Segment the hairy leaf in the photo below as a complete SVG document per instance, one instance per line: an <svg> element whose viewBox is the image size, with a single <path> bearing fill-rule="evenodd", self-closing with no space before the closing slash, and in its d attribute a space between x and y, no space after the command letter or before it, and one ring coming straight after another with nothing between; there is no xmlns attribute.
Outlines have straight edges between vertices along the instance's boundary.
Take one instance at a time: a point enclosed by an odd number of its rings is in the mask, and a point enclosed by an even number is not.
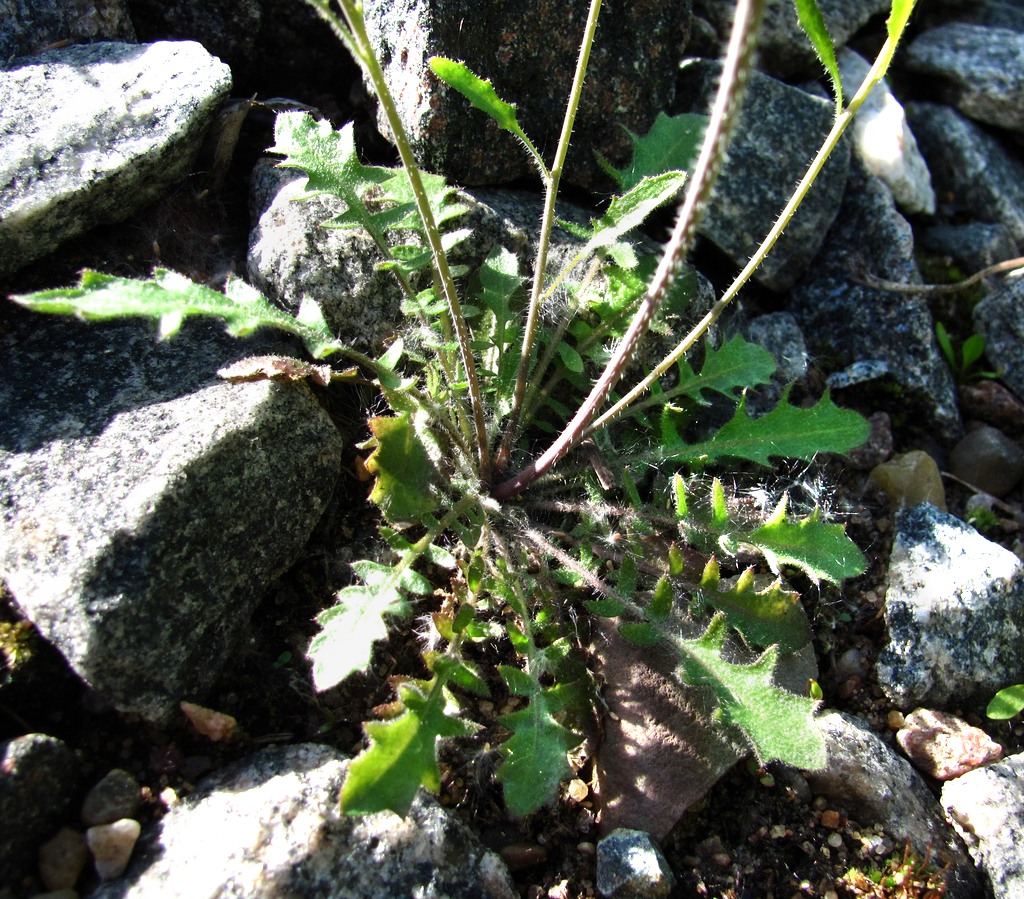
<svg viewBox="0 0 1024 899"><path fill-rule="evenodd" d="M432 586L427 579L408 568L398 571L370 561L353 562L353 569L365 583L344 588L337 595L338 603L320 613L316 619L322 630L311 641L307 654L311 661L314 686L319 692L331 688L356 671L365 670L370 665L374 643L387 637L387 629L383 616L409 614L405 593L423 594L431 592Z"/></svg>
<svg viewBox="0 0 1024 899"><path fill-rule="evenodd" d="M554 718L552 712L560 708L561 700L535 687L527 707L502 716L500 723L513 732L513 736L501 746L504 761L496 777L503 784L507 806L512 815L521 816L531 813L555 798L560 782L572 773L566 753L580 743L580 738Z"/></svg>
<svg viewBox="0 0 1024 899"><path fill-rule="evenodd" d="M352 122L335 132L327 120L317 122L308 113L289 112L279 114L275 123L275 144L269 151L286 156L281 167L299 169L307 174L307 196L330 195L341 199L347 208L324 225L328 227L341 228L361 227L369 233L383 251L387 246L385 234L388 230L423 230L408 177L402 170L363 165L358 159ZM465 212L467 208L455 200L456 191L439 176L422 173L421 178L438 225ZM405 258L404 264L409 267L418 260L422 266L430 262L429 253L424 257ZM463 239L468 232L460 232Z"/></svg>
<svg viewBox="0 0 1024 899"><path fill-rule="evenodd" d="M229 333L237 337L249 335L261 327L272 327L298 336L315 358L323 358L344 348L330 332L318 306L311 300L304 301L297 318L278 309L252 287L237 279L229 280L225 294L198 284L179 274L165 269L155 269L151 278L141 280L116 277L89 270L82 271L78 288L57 289L10 297L14 301L34 311L72 315L83 319L100 321L126 317L142 317L157 322L161 338L168 338L177 333L186 317L199 316L218 318L224 322Z"/></svg>
<svg viewBox="0 0 1024 899"><path fill-rule="evenodd" d="M584 258L598 249L611 246L629 232L640 226L651 213L674 198L685 182L685 173L675 171L653 176L646 176L624 194L613 198L603 216L593 221L587 232L587 243L577 256Z"/></svg>
<svg viewBox="0 0 1024 899"><path fill-rule="evenodd" d="M832 82L836 101L836 115L841 114L843 107L843 95L841 81L835 55L834 44L821 11L816 0L794 0L798 14L800 25L808 36L817 55Z"/></svg>
<svg viewBox="0 0 1024 899"><path fill-rule="evenodd" d="M741 730L761 763L776 759L802 769L821 769L825 763L825 741L813 722L816 702L776 687L772 681L778 651L771 648L752 664L744 665L728 662L721 656L726 629L725 617L718 615L699 639L681 641L683 677L688 683L709 686L717 699L724 722Z"/></svg>
<svg viewBox="0 0 1024 899"><path fill-rule="evenodd" d="M698 376L683 358L678 363L679 379L676 385L664 391L661 398L668 400L683 395L706 406L709 402L704 395L705 391L712 391L734 399L737 390L751 388L768 383L776 369L776 362L770 353L762 347L747 341L738 334L716 349L710 343L706 343L705 358Z"/></svg>
<svg viewBox="0 0 1024 899"><path fill-rule="evenodd" d="M473 107L487 114L503 129L515 135L535 158L542 170L546 171L542 159L518 122L516 115L516 105L505 101L499 97L490 80L481 78L471 71L465 63L442 57L432 57L429 61L429 65L436 76L463 95Z"/></svg>
<svg viewBox="0 0 1024 899"><path fill-rule="evenodd" d="M621 190L628 191L641 182L644 177L658 175L671 171L688 171L697 157L708 120L707 116L691 113L669 116L662 112L657 117L647 134L641 137L629 132L634 147L631 162L622 169L615 169L602 161L602 167L616 180Z"/></svg>
<svg viewBox="0 0 1024 899"><path fill-rule="evenodd" d="M778 580L763 590L756 590L753 569L748 569L740 575L733 587L722 590L720 584L718 562L713 558L706 564L700 587L700 598L725 615L727 623L741 634L748 645L764 648L777 644L783 652L795 652L809 643L812 635L807 617L796 593L785 589Z"/></svg>
<svg viewBox="0 0 1024 899"><path fill-rule="evenodd" d="M364 462L366 469L377 478L369 498L380 507L386 519L392 523L405 523L417 521L437 507L437 499L432 489L436 473L428 453L419 437L408 413L391 417L370 419L369 426L374 438L362 444L362 448L372 448L373 452Z"/></svg>
<svg viewBox="0 0 1024 899"><path fill-rule="evenodd" d="M416 682L399 685L399 693L406 710L397 717L385 722L369 722L364 726L371 745L351 762L341 793L341 806L344 813L356 815L389 810L405 817L420 785L435 793L440 789L440 774L436 757L437 739L472 735L478 726L446 714L451 701L435 679L429 682Z"/></svg>
<svg viewBox="0 0 1024 899"><path fill-rule="evenodd" d="M745 412L745 402L741 401L732 419L707 440L687 445L675 435L668 433L661 457L679 462L705 463L728 457L747 459L768 466L772 457L810 460L822 452L843 453L858 446L866 440L870 431L868 423L855 412L835 406L827 392L813 408L805 409L789 404L788 392L772 411L757 419L752 418Z"/></svg>
<svg viewBox="0 0 1024 899"><path fill-rule="evenodd" d="M752 532L735 538L735 544L742 543L757 548L765 557L774 572L778 573L781 565L792 565L801 569L816 581L822 579L838 585L847 578L863 573L866 562L861 552L845 533L842 525L822 523L819 510L796 522L789 521L786 516L787 498L784 496L769 520Z"/></svg>

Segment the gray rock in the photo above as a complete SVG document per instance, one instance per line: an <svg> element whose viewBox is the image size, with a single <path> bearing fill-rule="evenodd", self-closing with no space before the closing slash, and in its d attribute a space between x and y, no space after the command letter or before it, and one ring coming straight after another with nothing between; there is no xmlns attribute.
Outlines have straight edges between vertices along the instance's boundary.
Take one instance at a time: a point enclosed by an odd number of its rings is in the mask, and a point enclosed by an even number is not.
<svg viewBox="0 0 1024 899"><path fill-rule="evenodd" d="M938 79L948 99L965 115L974 120L1024 134L1024 33L1011 30L964 23L953 23L926 31L908 45L904 58L905 66L911 71Z"/></svg>
<svg viewBox="0 0 1024 899"><path fill-rule="evenodd" d="M880 178L891 189L896 204L909 214L920 213L932 215L935 211L935 196L929 171L906 121L905 111L884 80L877 85L866 98L853 121L852 128L854 152L870 172ZM852 50L844 49L838 55L838 63L847 103L864 81L870 69L870 63Z"/></svg>
<svg viewBox="0 0 1024 899"><path fill-rule="evenodd" d="M1024 657L1020 652L1020 632L1017 624L1024 609L1024 564L1011 552L992 542L958 519L925 503L897 512L884 613L889 637L875 664L880 684L889 698L900 708L923 706L941 708L990 698L998 689L1024 679Z"/></svg>
<svg viewBox="0 0 1024 899"><path fill-rule="evenodd" d="M325 196L296 201L305 189L305 175L263 163L254 169L250 203L253 225L249 239L247 270L250 282L269 297L295 312L306 295L319 303L330 328L341 339L364 351L379 351L399 326L402 290L393 274L376 269L383 256L367 233L360 229L327 229L321 225L340 212L340 202Z"/></svg>
<svg viewBox="0 0 1024 899"><path fill-rule="evenodd" d="M58 738L41 734L28 734L14 739L4 744L0 753L0 883L12 884L34 868L36 849L46 839L53 836L71 803L80 780L80 773L74 752Z"/></svg>
<svg viewBox="0 0 1024 899"><path fill-rule="evenodd" d="M115 768L110 771L91 788L83 801L81 816L82 823L88 827L112 823L120 819L134 817L141 802L140 785L127 771Z"/></svg>
<svg viewBox="0 0 1024 899"><path fill-rule="evenodd" d="M971 222L963 224L938 224L918 230L915 235L918 247L927 252L949 257L966 274L972 274L998 262L1014 258L1018 253L1017 244L1010 229L1006 225L980 222ZM1001 283L992 278L992 283Z"/></svg>
<svg viewBox="0 0 1024 899"><path fill-rule="evenodd" d="M125 0L34 0L30 3L17 0L0 0L0 65L16 57L32 55L59 41L83 42L97 40L135 41L136 35Z"/></svg>
<svg viewBox="0 0 1024 899"><path fill-rule="evenodd" d="M421 789L406 819L386 811L362 817L346 817L339 812L339 794L349 762L331 747L307 744L264 750L217 773L157 823L147 826L124 878L89 893L90 899L142 899L146 897L254 897L302 896L308 899L375 899L386 896L421 896L425 899L490 897L512 899L519 895L501 858L484 848L461 822Z"/></svg>
<svg viewBox="0 0 1024 899"><path fill-rule="evenodd" d="M960 436L961 428L953 379L934 339L933 323L924 295L895 293L871 287L862 282L865 271L886 280L920 284L910 226L894 207L891 193L884 185L857 165L853 169L845 198L825 246L809 273L793 288L788 307L800 323L811 350L838 368L871 360L873 370L891 377L899 391L881 390L877 399L878 407L890 413L896 421L910 418L951 444Z"/></svg>
<svg viewBox="0 0 1024 899"><path fill-rule="evenodd" d="M804 379L808 371L808 353L804 336L795 318L787 311L760 315L748 322L742 330L746 339L768 350L776 361L778 366L770 384L762 386L748 395L747 408L749 412L767 411L775 405L788 385Z"/></svg>
<svg viewBox="0 0 1024 899"><path fill-rule="evenodd" d="M7 375L0 384L0 571L20 609L64 655L78 674L117 708L160 721L176 711L181 699L200 700L237 642L268 581L296 560L332 491L340 466L342 438L305 384L267 382L229 383L216 378L216 369L255 351L283 347L265 340L240 344L209 323L187 324L179 336L158 344L151 329L138 324L90 325L25 315L0 337Z"/></svg>
<svg viewBox="0 0 1024 899"><path fill-rule="evenodd" d="M553 154L561 129L589 3L584 0L566 0L544 6L525 0L488 4L467 0L426 3L421 0L375 0L364 4L368 30L420 163L426 168L465 185L498 184L537 173L533 163L515 138L483 113L472 109L462 95L438 82L426 63L434 55L464 60L477 75L491 80L501 98L518 106L520 126L542 152ZM632 146L626 130L642 134L674 97L674 73L689 36L690 0L640 0L603 7L564 177L569 181L586 185L603 176L594 156L595 149L621 166ZM381 116L381 133L390 133Z"/></svg>
<svg viewBox="0 0 1024 899"><path fill-rule="evenodd" d="M597 891L605 899L657 899L669 896L676 885L676 879L661 851L648 834L637 830L618 828L600 841L597 848Z"/></svg>
<svg viewBox="0 0 1024 899"><path fill-rule="evenodd" d="M250 205L254 226L250 235L248 273L253 285L294 311L305 295L318 301L333 332L359 348L378 349L401 327L401 290L393 274L376 270L382 254L362 229L327 229L321 224L339 213L340 202L325 196L294 202L305 186L305 176L264 163L257 166L253 175ZM471 235L452 249L449 261L476 269L495 246L502 246L518 256L520 274L530 276L535 258L542 202L539 195L500 189L481 189L460 192L459 200L468 211L449 225L454 229L470 229ZM684 311L688 322L703 314L713 301L711 285L691 268L693 279L682 279L690 288L690 299ZM582 241L559 228L553 229L548 271L553 274L577 252ZM588 224L591 216L582 208L565 201L558 206L558 218L582 225ZM636 240L637 253L659 253L659 247L650 240ZM666 334L653 352L669 350L679 338ZM578 283L585 273L585 266L578 266L569 281ZM668 331L677 323L668 313ZM642 357L637 366L647 365L649 358Z"/></svg>
<svg viewBox="0 0 1024 899"><path fill-rule="evenodd" d="M52 50L0 72L0 275L9 273L57 248L61 243L99 224L122 221L157 198L187 175L207 125L232 84L229 70L197 44L188 42L141 45L101 43Z"/></svg>
<svg viewBox="0 0 1024 899"><path fill-rule="evenodd" d="M757 72L751 75L739 122L711 201L698 231L741 266L746 264L778 216L833 123L833 105ZM791 287L817 254L836 215L849 171L850 144L844 140L835 150L801 208L753 279L778 292ZM679 94L688 99L684 111L707 113L721 76L721 62L692 58L681 67Z"/></svg>
<svg viewBox="0 0 1024 899"><path fill-rule="evenodd" d="M1020 838L1020 823L1024 818L1024 755L1016 755L999 762L970 772L943 785L941 802L950 820L967 845L970 852L989 880L996 899L1018 899L1024 895L1024 850Z"/></svg>
<svg viewBox="0 0 1024 899"><path fill-rule="evenodd" d="M1020 398L1024 398L1024 277L1014 276L1007 279L1002 288L978 303L973 312L974 329L985 337L986 354L990 362L1001 372L1000 379Z"/></svg>
<svg viewBox="0 0 1024 899"><path fill-rule="evenodd" d="M781 78L802 77L816 77L821 74L821 69L808 38L799 25L791 0L767 0L764 22L758 44L759 54L758 66L763 71ZM872 17L889 10L890 4L885 0L819 0L818 4L836 48L842 47ZM695 0L694 11L711 23L723 46L730 32L735 6L731 0Z"/></svg>
<svg viewBox="0 0 1024 899"><path fill-rule="evenodd" d="M1024 244L1024 164L993 136L949 107L928 103L908 103L906 109L909 122L928 165L937 196L954 198L952 211L959 218L968 218L976 221L1001 223L1009 227L1017 242Z"/></svg>
<svg viewBox="0 0 1024 899"><path fill-rule="evenodd" d="M996 428L983 424L970 430L967 434L951 451L949 463L951 472L957 477L986 493L998 497L1004 496L1017 486L1024 475L1024 450L1021 445Z"/></svg>
<svg viewBox="0 0 1024 899"><path fill-rule="evenodd" d="M901 844L908 840L919 857L929 857L939 866L949 864L946 896L964 899L980 895L978 874L964 847L944 819L941 808L923 779L904 758L900 757L862 721L845 713L829 712L816 719L818 726L826 741L828 762L824 771L804 773L812 791L828 797L862 823L881 824L884 830Z"/></svg>
<svg viewBox="0 0 1024 899"><path fill-rule="evenodd" d="M1024 6L1017 0L1008 0L1004 3L997 0L987 0L987 2L972 5L960 12L957 18L977 25L1014 30L1018 32L1024 32Z"/></svg>

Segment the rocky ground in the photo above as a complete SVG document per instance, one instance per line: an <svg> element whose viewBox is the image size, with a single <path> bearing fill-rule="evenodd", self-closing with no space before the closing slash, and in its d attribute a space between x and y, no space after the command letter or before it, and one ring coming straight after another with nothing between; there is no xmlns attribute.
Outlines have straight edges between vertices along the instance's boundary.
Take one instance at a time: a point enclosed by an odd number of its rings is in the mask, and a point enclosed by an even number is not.
<svg viewBox="0 0 1024 899"><path fill-rule="evenodd" d="M870 561L865 574L839 589L804 585L825 707L853 715L898 755L896 735L918 704L953 714L987 734L1006 759L1024 750L1024 725L987 720L984 694L900 701L876 664L891 639L884 612L899 504L929 500L977 527L993 546L1024 559L1021 474L1008 486L995 484L1008 470L1024 468L1021 382L979 373L1020 363L990 335L1015 331L1019 355L1024 339L1013 319L971 315L980 300L1014 290L996 276L965 294L899 294L877 286L852 298L854 312L830 304L840 277L864 290L867 275L906 281L917 264L927 282L944 282L1019 253L1024 239L1024 202L979 176L975 193L956 180L956 163L926 147L939 205L903 212L914 227L911 235L884 190L855 163L833 236L794 288L783 265L744 297L747 318L792 311L801 328L810 363L794 375L806 395L819 395L828 377L843 371L848 381L833 382L838 400L874 419L873 443L860 459L781 468L767 475L768 488L820 501L846 528ZM316 391L319 403L344 436L340 477L296 563L272 582L244 620L202 704L239 722L229 734L215 731L219 719L154 723L118 709L84 684L58 652L26 623L14 589L2 594L0 644L7 670L0 688L0 738L47 733L73 750L72 775L51 778L27 796L41 807L70 803L48 833L76 821L81 797L114 768L127 772L138 786L126 815L151 832L208 779L268 748L317 743L350 755L362 748L361 722L390 697L390 674L415 672L419 654L415 634L395 632L369 672L321 695L313 691L303 653L316 629L313 618L351 578L349 565L374 538L376 520L358 472L355 446L374 397L346 385ZM986 880L971 878L969 864L942 873L944 847L931 854L908 821L895 821L862 797L779 767L739 763L659 843L683 896L891 896L986 895ZM98 226L2 279L7 294L72 283L83 266L116 274L145 275L157 264L185 272L200 282L220 284L229 273L245 274L256 217L249 176L272 138L272 110L257 104L247 110L231 155L217 154L216 127L184 181L122 223ZM598 896L599 798L586 761L555 805L524 820L509 820L493 778L502 706L480 707L485 730L444 750L440 803L507 862L520 896ZM352 67L329 58L318 42L306 70L283 72L278 83L257 65L238 62L232 96L289 97L315 107L339 123L354 117L368 158L389 160ZM929 92L925 62L897 70L900 98L917 102L910 121L921 135L966 122ZM945 321L958 343L977 330L987 335L991 352L955 386L931 335L934 320ZM34 839L2 888L11 897L34 895L59 882L40 877ZM694 262L720 289L731 275L728 240L708 238ZM981 140L997 140L1012 176L1019 171L1021 125L984 120ZM695 27L693 46L715 48L715 5L708 3ZM971 432L984 424L998 432L985 446L955 453L964 423ZM0 336L25 333L29 315L6 304L0 311ZM117 879L104 887L89 869L76 881L79 894L117 895ZM1024 18L1020 5L988 3L1000 31ZM870 17L849 32L861 50L877 42L879 19ZM952 8L923 16L914 36L933 24L970 19ZM864 359L889 366L891 377L864 378L850 364ZM1022 608L1011 598L986 614L1014 619ZM926 776L921 787L939 808L940 779ZM0 812L26 800L0 785ZM904 478L915 450L935 461ZM916 341L929 341L922 363L905 363ZM163 26L137 13L138 34ZM224 55L256 51L232 49L230 29L221 35ZM330 89L310 78L318 65L329 74ZM879 473L875 466L895 456L906 463ZM890 310L876 318L864 311L872 300ZM864 314L864 334L844 324ZM1014 895L994 874L996 895ZM968 555L959 564L983 566Z"/></svg>

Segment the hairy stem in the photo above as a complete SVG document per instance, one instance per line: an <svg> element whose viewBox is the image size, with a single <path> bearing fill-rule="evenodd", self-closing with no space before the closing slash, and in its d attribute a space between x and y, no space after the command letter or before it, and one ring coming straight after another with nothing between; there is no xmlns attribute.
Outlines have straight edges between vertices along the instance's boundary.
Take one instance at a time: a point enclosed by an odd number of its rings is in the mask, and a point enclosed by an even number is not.
<svg viewBox="0 0 1024 899"><path fill-rule="evenodd" d="M434 261L435 271L448 307L450 320L453 325L465 374L473 417L481 479L486 483L490 475L490 455L481 387L471 345L470 333L465 321L447 256L409 140L366 31L361 2L357 0L338 0L345 19L344 25L337 21L324 0L310 0L321 15L328 20L361 64L371 81L386 118L412 189L418 213L421 218Z"/></svg>
<svg viewBox="0 0 1024 899"><path fill-rule="evenodd" d="M544 209L527 318L514 391L512 409L506 424L501 450L506 454L514 439L518 429L530 373L530 369L539 318L551 236L555 221L556 203L561 175L567 155L601 7L603 0L591 0L573 82L554 161L546 179L546 191Z"/></svg>
<svg viewBox="0 0 1024 899"><path fill-rule="evenodd" d="M766 0L739 0L723 70L722 80L714 103L701 151L690 178L689 188L679 212L672 236L645 296L617 350L588 396L566 428L542 456L520 472L494 489L494 497L500 500L516 495L554 465L584 437L588 427L627 367L682 265L696 235L696 228L724 158L727 144L737 119L747 76L751 67L756 36Z"/></svg>
<svg viewBox="0 0 1024 899"><path fill-rule="evenodd" d="M884 77L902 32L901 30L890 35L860 87L847 108L837 116L830 131L810 166L773 226L749 261L722 296L709 311L659 364L638 384L585 430L587 435L617 419L634 401L686 354L717 320L747 282L779 239L816 179L856 113L870 92Z"/></svg>

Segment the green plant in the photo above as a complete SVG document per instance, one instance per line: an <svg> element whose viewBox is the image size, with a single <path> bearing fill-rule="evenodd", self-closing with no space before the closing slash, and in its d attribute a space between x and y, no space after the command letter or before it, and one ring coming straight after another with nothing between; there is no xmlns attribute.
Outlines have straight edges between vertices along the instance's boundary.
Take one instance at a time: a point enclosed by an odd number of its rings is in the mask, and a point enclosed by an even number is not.
<svg viewBox="0 0 1024 899"><path fill-rule="evenodd" d="M993 720L1007 720L1016 716L1024 709L1024 684L1016 684L1002 689L997 692L986 708L986 716Z"/></svg>
<svg viewBox="0 0 1024 899"><path fill-rule="evenodd" d="M774 244L864 97L885 72L914 3L894 0L886 43L865 84L845 108L831 44L814 0L796 0L799 14L836 86L836 124L760 251L718 302L655 368L622 391L619 384L664 306L684 299L689 281L685 261L735 123L764 1L740 0L721 85L690 173L662 165L679 135L693 132L694 121L661 118L622 171L607 166L622 190L587 228L574 228L580 251L554 275L547 271L556 197L602 0L591 0L561 137L550 167L517 122L516 109L461 63L435 58L433 72L519 139L535 163L546 193L535 270L524 276L514 255L499 247L473 272L451 266L448 254L467 234L457 226L464 207L453 187L418 168L367 34L358 0L310 0L359 62L376 92L401 155L401 170L364 166L357 156L351 125L337 131L303 113L278 116L273 151L308 176L307 193L336 196L343 208L327 227L365 229L403 289L407 326L385 353L374 359L336 340L313 301L289 317L238 280L220 294L162 270L143 282L85 272L79 286L14 298L28 308L98 319L136 314L158 320L161 336L173 334L187 315L218 316L234 335L271 325L298 335L314 358L342 355L372 376L391 414L369 419L365 463L393 562L355 561L356 578L317 619L322 629L309 648L316 688L327 689L369 665L375 644L416 613L428 615L423 677L396 679L396 701L365 727L369 745L353 762L340 799L346 813L407 809L418 787L440 788L437 743L474 734L467 698L503 690L519 705L499 720L510 735L501 745L500 780L510 812L524 815L551 800L570 769L566 754L581 742L597 697L570 619L578 613L614 620L625 639L672 653L679 688L700 689L718 706L713 725L766 761L777 758L807 769L823 764L823 742L812 721L816 701L775 686L778 658L806 646L810 631L803 608L781 579L787 569L836 584L862 570L864 558L838 525L825 522L817 509L794 519L784 498L765 514L739 502L712 471L726 459L766 466L780 456L810 461L821 452L845 452L867 438L867 423L826 396L807 409L784 398L759 419L748 413L744 392L768 381L776 365L767 352L737 337L704 348L699 364L686 359ZM655 209L673 200L685 181L686 191L670 241L661 259L638 259L628 235ZM779 578L760 590L749 567L725 587L720 566L753 551ZM476 661L479 645L507 640L507 662L487 669ZM701 413L714 402L733 407L725 425L712 428ZM556 434L548 449L533 459L528 447L547 432ZM566 297L554 319L541 315L556 290Z"/></svg>
<svg viewBox="0 0 1024 899"><path fill-rule="evenodd" d="M944 357L958 385L977 379L1000 377L998 372L980 370L976 369L986 351L985 339L983 335L975 333L966 338L958 349L952 337L941 321L935 323L936 340Z"/></svg>

